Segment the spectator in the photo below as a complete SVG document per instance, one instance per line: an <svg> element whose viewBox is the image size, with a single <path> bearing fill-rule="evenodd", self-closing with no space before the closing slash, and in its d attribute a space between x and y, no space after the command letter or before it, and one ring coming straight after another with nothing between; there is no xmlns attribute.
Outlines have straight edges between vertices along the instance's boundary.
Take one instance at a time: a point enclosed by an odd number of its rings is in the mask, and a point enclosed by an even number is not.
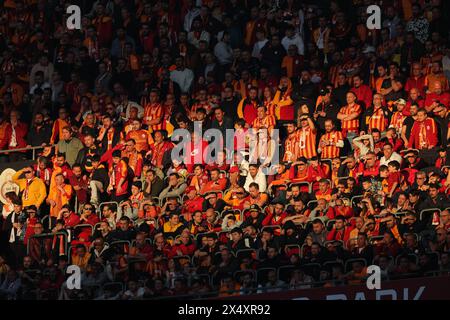
<svg viewBox="0 0 450 320"><path fill-rule="evenodd" d="M64 153L66 158L67 163L71 166L75 163L79 152L83 147L83 145L79 139L73 136L72 131L70 127L64 127L62 130L62 134L61 139L56 145L56 149L55 153Z"/></svg>

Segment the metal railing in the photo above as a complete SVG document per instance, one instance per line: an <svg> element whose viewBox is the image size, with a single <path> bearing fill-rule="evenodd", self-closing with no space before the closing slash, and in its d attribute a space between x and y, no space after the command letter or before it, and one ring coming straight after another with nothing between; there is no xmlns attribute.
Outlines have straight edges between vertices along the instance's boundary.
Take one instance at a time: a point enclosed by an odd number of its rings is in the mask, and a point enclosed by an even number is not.
<svg viewBox="0 0 450 320"><path fill-rule="evenodd" d="M33 147L20 148L8 150L0 150L0 154L6 154L15 152L32 151L32 159L30 160L36 160L36 150L43 149L45 148L42 146L31 146ZM56 146L57 145L51 145L52 148ZM49 146L44 146L47 147Z"/></svg>

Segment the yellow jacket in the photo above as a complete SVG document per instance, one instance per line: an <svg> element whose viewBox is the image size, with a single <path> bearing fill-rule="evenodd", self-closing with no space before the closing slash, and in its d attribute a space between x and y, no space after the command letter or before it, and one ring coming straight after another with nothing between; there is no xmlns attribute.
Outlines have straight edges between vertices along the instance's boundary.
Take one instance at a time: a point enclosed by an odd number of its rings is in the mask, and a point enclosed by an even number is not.
<svg viewBox="0 0 450 320"><path fill-rule="evenodd" d="M28 192L23 192L22 197L22 202L24 207L34 205L39 208L42 203L45 199L47 194L45 185L43 181L39 178L35 176L31 182L28 187ZM19 179L19 178L23 171L23 169L15 173L12 178L13 182L19 185L21 192L25 190L27 186L27 182L25 178Z"/></svg>
<svg viewBox="0 0 450 320"><path fill-rule="evenodd" d="M87 267L91 255L88 251L84 256L85 257L81 257L76 254L73 254L72 257L72 264L76 265L81 268L79 269L85 270Z"/></svg>

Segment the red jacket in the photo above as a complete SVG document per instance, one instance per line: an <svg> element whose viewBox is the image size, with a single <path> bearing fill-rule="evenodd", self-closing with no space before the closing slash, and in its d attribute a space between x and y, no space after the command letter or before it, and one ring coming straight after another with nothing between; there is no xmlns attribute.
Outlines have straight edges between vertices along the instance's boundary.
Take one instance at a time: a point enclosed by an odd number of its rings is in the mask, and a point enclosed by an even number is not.
<svg viewBox="0 0 450 320"><path fill-rule="evenodd" d="M317 177L323 178L327 178L327 174L324 166L319 164L317 168L315 170L312 166L308 166L307 173L307 181L310 182L315 182L317 181Z"/></svg>
<svg viewBox="0 0 450 320"><path fill-rule="evenodd" d="M93 226L99 222L100 222L98 215L95 213L93 213L88 216L87 220L80 221L80 223L85 224L89 224Z"/></svg>
<svg viewBox="0 0 450 320"><path fill-rule="evenodd" d="M425 77L423 76L416 78L415 80L414 77L409 77L405 85L405 91L408 92L412 89L414 88L418 89L421 95L422 95L426 92L424 92L425 82Z"/></svg>
<svg viewBox="0 0 450 320"><path fill-rule="evenodd" d="M282 221L287 217L287 213L285 212L283 212L276 221L275 219L275 215L274 214L270 214L266 216L266 218L262 221L262 225L264 226L275 225L282 225Z"/></svg>
<svg viewBox="0 0 450 320"><path fill-rule="evenodd" d="M350 236L350 232L354 229L353 228L348 226L343 229L345 230L338 230L334 228L327 234L327 241L337 240L341 240L345 243L349 240Z"/></svg>
<svg viewBox="0 0 450 320"><path fill-rule="evenodd" d="M171 249L170 253L169 254L169 258L172 258L179 255L177 251L181 251L182 255L187 255L189 256L193 254L196 249L196 247L194 243L186 244L188 245L181 243L183 244L174 245Z"/></svg>
<svg viewBox="0 0 450 320"><path fill-rule="evenodd" d="M184 203L183 208L183 213L193 213L197 211L202 211L203 200L205 200L202 197L198 196L193 199L186 200Z"/></svg>
<svg viewBox="0 0 450 320"><path fill-rule="evenodd" d="M69 217L65 218L64 217L65 227L68 228L72 228L80 223L80 218L77 214L73 213L70 213Z"/></svg>
<svg viewBox="0 0 450 320"><path fill-rule="evenodd" d="M366 168L363 162L360 162L359 166L358 171L362 173L364 177L369 176L374 176L372 177L378 176L379 172L379 162L378 159L373 168L369 168L371 169Z"/></svg>
<svg viewBox="0 0 450 320"><path fill-rule="evenodd" d="M360 101L364 102L364 106L366 109L372 104L372 100L373 96L371 88L367 85L363 84L358 87L359 88L354 87L350 90L352 91L356 94L358 101Z"/></svg>
<svg viewBox="0 0 450 320"><path fill-rule="evenodd" d="M26 139L28 131L28 127L25 123L19 122L15 128L15 133L16 141L17 145L13 147L11 146L10 145L12 141L13 128L11 124L8 125L6 129L5 136L7 137L8 141L6 146L5 147L10 150L25 148L27 145Z"/></svg>
<svg viewBox="0 0 450 320"><path fill-rule="evenodd" d="M443 104L448 108L450 105L450 94L446 92L444 92L439 95L435 93L431 93L426 95L425 104L426 107L431 106L432 103L436 101L438 101Z"/></svg>
<svg viewBox="0 0 450 320"><path fill-rule="evenodd" d="M438 138L437 127L434 119L430 118L426 118L423 122L415 121L413 125L411 130L411 134L409 139L408 146L410 148L422 149L430 147L435 147L438 142ZM425 137L421 137L421 132L425 132Z"/></svg>

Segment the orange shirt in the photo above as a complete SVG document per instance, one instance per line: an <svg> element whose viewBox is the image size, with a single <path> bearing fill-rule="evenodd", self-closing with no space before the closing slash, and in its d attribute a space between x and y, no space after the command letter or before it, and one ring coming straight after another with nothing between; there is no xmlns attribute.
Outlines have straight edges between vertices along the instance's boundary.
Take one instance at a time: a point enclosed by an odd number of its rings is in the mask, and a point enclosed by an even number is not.
<svg viewBox="0 0 450 320"><path fill-rule="evenodd" d="M283 160L283 161L294 162L297 158L298 152L299 154L298 147L298 135L297 131L288 136L285 141L284 145L285 149Z"/></svg>
<svg viewBox="0 0 450 320"><path fill-rule="evenodd" d="M12 101L15 106L19 106L22 102L23 97L24 93L23 87L15 83L12 83L9 87L3 86L0 90L0 98L3 98L3 96L6 92L10 92L12 96Z"/></svg>
<svg viewBox="0 0 450 320"><path fill-rule="evenodd" d="M396 129L397 133L401 132L404 120L406 119L406 116L401 112L397 111L392 115L390 125L394 127Z"/></svg>
<svg viewBox="0 0 450 320"><path fill-rule="evenodd" d="M66 127L64 126L69 126L69 123L65 120L60 119L56 119L53 125L52 131L52 135L50 140L50 144L54 144L57 142L57 138L59 139L62 135L62 128Z"/></svg>
<svg viewBox="0 0 450 320"><path fill-rule="evenodd" d="M355 118L357 119L349 120L341 120L341 127L347 131L358 131L359 129L359 118ZM340 109L340 112L346 115L350 115L351 114L356 113L359 115L361 114L362 110L360 106L361 105L355 104L352 106L346 105Z"/></svg>
<svg viewBox="0 0 450 320"><path fill-rule="evenodd" d="M308 127L299 129L298 132L299 157L305 157L306 159L310 159L313 157L317 156L316 139L316 129L311 129L308 125Z"/></svg>
<svg viewBox="0 0 450 320"><path fill-rule="evenodd" d="M227 179L225 178L220 178L216 181L210 181L205 184L200 191L200 194L203 194L212 191L221 191L225 190L227 182Z"/></svg>
<svg viewBox="0 0 450 320"><path fill-rule="evenodd" d="M376 128L377 129L381 132L385 131L387 119L385 118L384 111L382 107L380 107L376 110L375 110L373 114L366 120L369 130L371 131Z"/></svg>
<svg viewBox="0 0 450 320"><path fill-rule="evenodd" d="M299 56L285 56L282 61L282 63L281 67L286 69L286 75L287 77L292 78L299 75L303 64L303 59Z"/></svg>
<svg viewBox="0 0 450 320"><path fill-rule="evenodd" d="M149 122L156 119L161 119L161 122L155 125L149 125L149 131L150 133L157 130L161 130L162 128L162 119L163 111L162 107L160 103L150 103L145 106L144 110L144 114L143 123L148 125Z"/></svg>
<svg viewBox="0 0 450 320"><path fill-rule="evenodd" d="M252 127L256 130L264 128L268 129L268 133L270 134L271 130L274 128L275 124L276 121L274 116L268 115L266 115L263 119L257 118L253 121Z"/></svg>
<svg viewBox="0 0 450 320"><path fill-rule="evenodd" d="M129 139L133 139L136 143L135 149L139 152L144 151L148 151L149 149L149 145L152 141L151 135L145 130L142 129L138 130L133 130L129 132L128 133L126 137L127 141Z"/></svg>
<svg viewBox="0 0 450 320"><path fill-rule="evenodd" d="M122 159L117 165L113 165L113 166L110 171L110 185L114 187L116 196L119 196L127 193L128 186L128 182L127 180L128 172L127 165ZM118 188L118 184L122 178L125 178L125 180L122 185L121 189Z"/></svg>
<svg viewBox="0 0 450 320"><path fill-rule="evenodd" d="M444 74L442 73L436 75L434 74L430 74L426 76L425 81L425 85L428 86L429 89L433 90L435 81L436 82L440 82L441 83L442 89L443 91L447 91L449 88L449 84L448 80Z"/></svg>
<svg viewBox="0 0 450 320"><path fill-rule="evenodd" d="M319 145L322 151L321 154L321 158L324 159L332 159L338 157L339 157L341 148L339 148L335 145L340 141L344 142L343 141L343 137L342 132L338 131L331 131L333 132L323 134L320 139ZM327 141L331 143L331 145L323 146L322 148L321 143L322 141L326 142Z"/></svg>
<svg viewBox="0 0 450 320"><path fill-rule="evenodd" d="M56 185L51 188L47 199L55 201L56 205L54 206L50 206L50 216L53 217L57 217L60 211L64 205L68 204L71 198L72 194L72 186L70 185L64 185L63 188L64 191L61 191Z"/></svg>
<svg viewBox="0 0 450 320"><path fill-rule="evenodd" d="M122 152L122 156L127 157L128 157L128 166L132 169L135 176L136 177L140 177L142 172L143 164L143 159L142 154L136 151L137 152L123 153Z"/></svg>

